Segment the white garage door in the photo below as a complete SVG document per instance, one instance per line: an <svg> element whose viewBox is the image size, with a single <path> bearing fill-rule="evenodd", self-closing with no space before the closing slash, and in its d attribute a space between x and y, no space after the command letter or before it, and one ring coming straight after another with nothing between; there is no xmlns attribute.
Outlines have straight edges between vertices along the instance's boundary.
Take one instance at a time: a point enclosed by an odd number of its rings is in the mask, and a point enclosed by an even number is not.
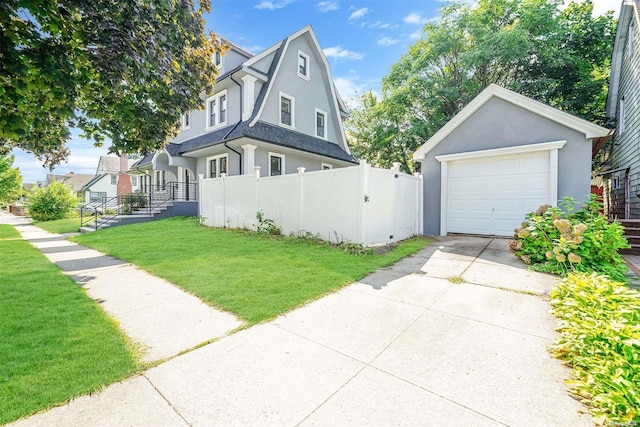
<svg viewBox="0 0 640 427"><path fill-rule="evenodd" d="M550 151L538 151L527 153L487 157L475 159L453 161L449 163L447 192L447 232L492 235L510 236L523 220L526 213L536 210L539 206L550 202Z"/></svg>

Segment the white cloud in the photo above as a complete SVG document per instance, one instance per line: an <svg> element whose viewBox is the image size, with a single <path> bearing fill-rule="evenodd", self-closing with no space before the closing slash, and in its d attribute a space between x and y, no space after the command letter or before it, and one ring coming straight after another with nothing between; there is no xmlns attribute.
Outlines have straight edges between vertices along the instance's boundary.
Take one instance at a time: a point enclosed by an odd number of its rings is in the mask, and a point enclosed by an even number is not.
<svg viewBox="0 0 640 427"><path fill-rule="evenodd" d="M254 6L254 8L259 9L273 10L283 8L287 6L289 4L295 0L288 0L272 1L264 0Z"/></svg>
<svg viewBox="0 0 640 427"><path fill-rule="evenodd" d="M423 24L424 21L422 17L419 13L413 12L406 16L403 20L405 23L410 24L414 24L418 25Z"/></svg>
<svg viewBox="0 0 640 427"><path fill-rule="evenodd" d="M398 40L384 36L382 37L380 37L377 42L377 45L382 46L388 46L395 45L398 41Z"/></svg>
<svg viewBox="0 0 640 427"><path fill-rule="evenodd" d="M378 20L377 22L371 23L368 24L369 28L374 28L385 29L396 28L397 26L398 25L393 25L389 23L383 23L382 21Z"/></svg>
<svg viewBox="0 0 640 427"><path fill-rule="evenodd" d="M321 12L325 12L334 11L339 9L339 3L336 1L323 1L316 4L317 9Z"/></svg>
<svg viewBox="0 0 640 427"><path fill-rule="evenodd" d="M327 58L331 58L347 60L360 60L364 58L364 53L355 52L345 49L338 45L338 46L329 47L322 50Z"/></svg>
<svg viewBox="0 0 640 427"><path fill-rule="evenodd" d="M368 8L366 7L355 10L348 19L350 21L359 19L363 17L368 12Z"/></svg>
<svg viewBox="0 0 640 427"><path fill-rule="evenodd" d="M419 30L414 32L409 35L409 39L413 40L417 40L421 38L423 34L421 30Z"/></svg>

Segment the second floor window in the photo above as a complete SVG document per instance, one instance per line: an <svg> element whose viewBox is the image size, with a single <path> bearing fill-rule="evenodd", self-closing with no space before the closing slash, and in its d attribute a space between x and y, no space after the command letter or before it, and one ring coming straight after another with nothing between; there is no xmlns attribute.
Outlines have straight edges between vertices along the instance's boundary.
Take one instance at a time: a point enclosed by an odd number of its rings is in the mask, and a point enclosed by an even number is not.
<svg viewBox="0 0 640 427"><path fill-rule="evenodd" d="M111 175L111 185L116 185L117 183L117 175Z"/></svg>
<svg viewBox="0 0 640 427"><path fill-rule="evenodd" d="M316 110L316 136L322 138L326 138L326 113L322 111L318 110Z"/></svg>
<svg viewBox="0 0 640 427"><path fill-rule="evenodd" d="M207 129L209 129L221 125L225 125L227 122L227 95L226 90L220 93L208 98L206 104L207 116Z"/></svg>
<svg viewBox="0 0 640 427"><path fill-rule="evenodd" d="M288 126L294 127L294 98L282 93L280 95L280 124Z"/></svg>
<svg viewBox="0 0 640 427"><path fill-rule="evenodd" d="M182 116L182 129L186 129L190 128L190 113L188 112Z"/></svg>

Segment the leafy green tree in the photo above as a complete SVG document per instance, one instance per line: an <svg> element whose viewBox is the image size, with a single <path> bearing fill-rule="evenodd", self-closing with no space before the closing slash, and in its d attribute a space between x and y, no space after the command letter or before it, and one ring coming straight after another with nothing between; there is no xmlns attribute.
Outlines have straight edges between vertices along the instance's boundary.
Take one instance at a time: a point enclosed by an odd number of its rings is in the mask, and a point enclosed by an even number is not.
<svg viewBox="0 0 640 427"><path fill-rule="evenodd" d="M202 12L210 10L210 0L200 0L196 8L191 0L118 1L114 0L61 0L53 2L22 0L7 0L0 3L0 154L6 154L15 146L33 153L48 166L57 165L69 155L65 144L70 136L70 127L78 127L99 147L107 136L111 140L110 153L137 153L159 149L177 132L179 117L185 111L200 108L200 93L212 91L217 71L211 60L212 53L223 48L212 34L206 34Z"/></svg>
<svg viewBox="0 0 640 427"><path fill-rule="evenodd" d="M22 182L22 176L19 169L13 167L14 156L0 156L0 203L10 203L15 201L21 197L23 193Z"/></svg>
<svg viewBox="0 0 640 427"><path fill-rule="evenodd" d="M72 188L59 181L54 181L45 187L34 187L28 195L28 199L27 203L29 210L29 215L36 221L46 221L64 218L68 216L73 208L77 206L79 200L75 195Z"/></svg>
<svg viewBox="0 0 640 427"><path fill-rule="evenodd" d="M423 29L424 37L410 47L408 52L393 66L383 80L381 99L372 100L369 94L362 95L360 106L353 111L347 126L354 150L366 159L384 166L386 162L401 161L404 170L410 172L416 169L410 155L492 82L570 113L601 124L605 121L605 105L615 23L611 13L593 18L591 0L570 4L564 9L560 8L562 0L480 0L475 8L463 3L450 4L442 7L438 21L427 23Z"/></svg>

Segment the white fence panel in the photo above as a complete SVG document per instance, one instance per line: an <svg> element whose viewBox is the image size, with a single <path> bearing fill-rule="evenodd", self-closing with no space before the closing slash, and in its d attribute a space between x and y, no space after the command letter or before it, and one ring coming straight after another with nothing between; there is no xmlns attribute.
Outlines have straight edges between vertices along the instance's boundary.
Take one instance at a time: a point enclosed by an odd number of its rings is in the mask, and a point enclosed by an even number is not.
<svg viewBox="0 0 640 427"><path fill-rule="evenodd" d="M422 177L406 175L395 170L377 169L363 163L358 166L321 171L262 178L256 175L248 175L207 179L200 178L200 215L207 226L239 228L256 228L256 213L261 210L266 218L272 220L286 234L308 232L330 241L342 240L372 245L397 241L421 233L422 197Z"/></svg>
<svg viewBox="0 0 640 427"><path fill-rule="evenodd" d="M314 234L320 234L321 238L331 241L347 240L353 242L360 242L361 226L359 219L363 195L360 189L360 167L349 167L320 171L311 172L303 174L303 186L302 193L303 199L301 231L306 231Z"/></svg>

